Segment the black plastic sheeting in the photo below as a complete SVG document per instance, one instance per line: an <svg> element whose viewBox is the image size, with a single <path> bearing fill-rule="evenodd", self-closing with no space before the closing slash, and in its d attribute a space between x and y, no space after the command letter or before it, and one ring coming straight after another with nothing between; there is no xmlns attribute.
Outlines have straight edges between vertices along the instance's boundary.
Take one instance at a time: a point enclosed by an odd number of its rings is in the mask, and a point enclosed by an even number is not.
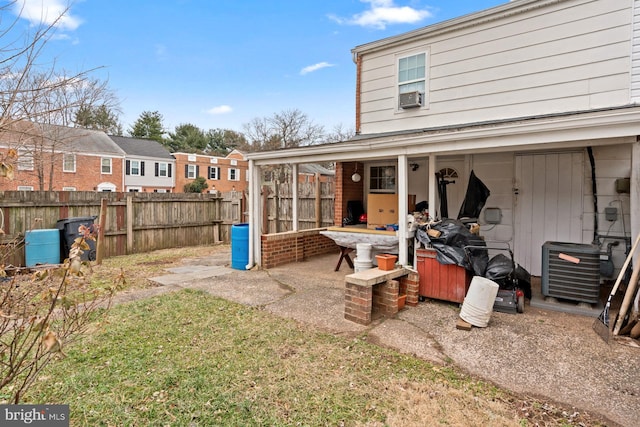
<svg viewBox="0 0 640 427"><path fill-rule="evenodd" d="M465 197L458 215L457 219L466 218L478 218L482 209L484 206L490 194L490 190L486 186L475 174L473 169L470 174L469 180Z"/></svg>
<svg viewBox="0 0 640 427"><path fill-rule="evenodd" d="M465 224L458 220L450 219L445 219L440 222L430 225L429 228L441 232L440 236L436 238L428 236L426 227L419 227L416 234L417 240L426 246L430 246L435 250L437 261L442 264L454 264L471 271L474 275L485 277L497 283L501 289L513 289L517 287L523 291L526 298L531 299L531 278L530 273L513 261L511 252L509 257L501 253L496 255L489 260L488 249L496 249L487 246L486 242L479 236L471 233Z"/></svg>
<svg viewBox="0 0 640 427"><path fill-rule="evenodd" d="M475 275L484 276L485 271L488 264L488 255L486 250L482 249L465 249L466 246L486 246L485 242L478 236L470 232L468 228L461 221L453 219L445 219L430 226L431 229L439 231L441 233L439 237L435 238L428 235L426 229L419 228L416 235L418 240L425 245L430 245L436 250L436 260L442 264L455 264L473 272Z"/></svg>

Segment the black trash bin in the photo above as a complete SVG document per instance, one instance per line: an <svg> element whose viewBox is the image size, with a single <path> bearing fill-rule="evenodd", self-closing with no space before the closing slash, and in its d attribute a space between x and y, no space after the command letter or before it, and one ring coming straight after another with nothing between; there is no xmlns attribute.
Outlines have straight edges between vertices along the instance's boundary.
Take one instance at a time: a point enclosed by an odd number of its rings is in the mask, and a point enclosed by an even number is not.
<svg viewBox="0 0 640 427"><path fill-rule="evenodd" d="M61 261L69 257L70 250L76 238L80 237L78 230L81 225L88 227L93 227L96 216L90 217L75 217L57 220L57 227L61 234L60 237ZM85 250L81 255L81 259L85 261L90 260L92 261L96 259L96 255L95 240L88 240L86 241L89 246L89 250Z"/></svg>

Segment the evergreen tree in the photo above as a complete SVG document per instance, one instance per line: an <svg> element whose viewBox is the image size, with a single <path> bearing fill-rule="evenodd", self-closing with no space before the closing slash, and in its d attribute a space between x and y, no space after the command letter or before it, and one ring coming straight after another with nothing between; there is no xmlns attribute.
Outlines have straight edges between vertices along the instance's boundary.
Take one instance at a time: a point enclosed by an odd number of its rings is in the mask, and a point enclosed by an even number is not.
<svg viewBox="0 0 640 427"><path fill-rule="evenodd" d="M161 143L165 143L163 135L165 133L163 125L163 116L157 111L149 112L151 111L143 111L129 131L130 136L136 138L151 139Z"/></svg>

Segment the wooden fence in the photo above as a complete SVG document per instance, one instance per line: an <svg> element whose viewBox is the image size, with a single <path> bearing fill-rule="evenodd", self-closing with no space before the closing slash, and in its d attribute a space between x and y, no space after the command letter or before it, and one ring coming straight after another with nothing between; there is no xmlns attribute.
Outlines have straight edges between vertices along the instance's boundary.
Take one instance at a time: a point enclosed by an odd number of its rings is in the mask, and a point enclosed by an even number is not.
<svg viewBox="0 0 640 427"><path fill-rule="evenodd" d="M303 230L325 227L334 225L334 205L335 185L334 181L324 182L317 180L313 182L298 183L298 229ZM262 233L268 234L291 231L293 230L293 185L289 182L276 182L266 184L262 186L263 216Z"/></svg>
<svg viewBox="0 0 640 427"><path fill-rule="evenodd" d="M8 191L0 193L0 229L5 232L0 238L0 264L24 266L24 235L27 230L63 228L66 220L77 218L95 217L94 223L99 222L102 199L106 201L104 232L104 257L146 252L160 249L231 242L231 225L248 221L247 195L242 192L231 192L219 194L158 193L73 192ZM299 229L307 229L333 225L333 183L311 184L306 183L299 186ZM262 232L272 233L292 230L290 184L278 186L267 186L263 188L264 214L266 224ZM16 244L20 250L14 250Z"/></svg>

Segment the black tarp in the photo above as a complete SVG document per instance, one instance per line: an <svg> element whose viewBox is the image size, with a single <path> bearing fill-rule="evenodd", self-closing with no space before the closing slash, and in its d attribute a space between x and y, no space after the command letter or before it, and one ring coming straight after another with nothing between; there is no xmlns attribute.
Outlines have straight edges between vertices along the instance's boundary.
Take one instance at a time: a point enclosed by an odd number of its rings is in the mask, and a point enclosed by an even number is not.
<svg viewBox="0 0 640 427"><path fill-rule="evenodd" d="M465 198L462 204L457 219L466 218L478 218L482 209L484 206L490 194L490 190L486 186L475 174L472 169L470 175Z"/></svg>
<svg viewBox="0 0 640 427"><path fill-rule="evenodd" d="M488 261L488 255L486 250L482 249L465 249L466 246L485 246L485 242L478 236L470 232L468 228L461 221L453 219L445 219L437 223L429 225L429 228L440 232L440 237L430 237L427 233L427 229L422 227L417 229L417 239L426 246L430 245L436 250L436 260L442 264L455 264L473 272L475 275L484 276Z"/></svg>

